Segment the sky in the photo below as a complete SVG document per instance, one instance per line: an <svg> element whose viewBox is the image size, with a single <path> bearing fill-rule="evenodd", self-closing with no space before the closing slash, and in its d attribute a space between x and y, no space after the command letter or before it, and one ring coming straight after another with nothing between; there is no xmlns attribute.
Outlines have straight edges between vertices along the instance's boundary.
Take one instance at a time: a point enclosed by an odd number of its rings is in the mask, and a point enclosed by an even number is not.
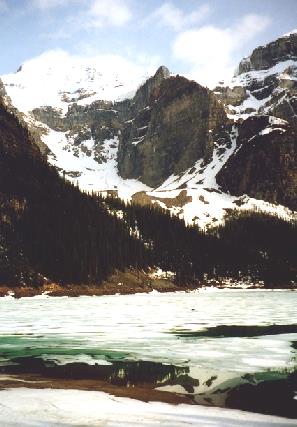
<svg viewBox="0 0 297 427"><path fill-rule="evenodd" d="M232 76L240 60L251 53L253 49L297 28L297 0L94 0L0 0L0 26L1 48L0 75L15 72L23 62L49 51L62 51L69 55L82 58L109 55L114 55L127 61L132 66L143 67L144 73L161 65L165 65L174 73L184 75L212 88L220 80L227 79Z"/></svg>

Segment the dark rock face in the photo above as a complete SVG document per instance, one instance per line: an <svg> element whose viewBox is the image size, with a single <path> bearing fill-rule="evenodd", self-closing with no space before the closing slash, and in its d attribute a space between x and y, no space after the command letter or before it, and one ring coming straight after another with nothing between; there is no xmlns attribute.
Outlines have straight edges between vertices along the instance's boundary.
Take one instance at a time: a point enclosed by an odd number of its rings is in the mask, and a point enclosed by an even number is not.
<svg viewBox="0 0 297 427"><path fill-rule="evenodd" d="M41 161L41 155L33 135L29 131L21 115L9 102L6 98L6 94L2 83L0 79L0 126L1 130L0 135L0 147L2 152L7 153L12 153L15 155L25 156L29 155L33 158L38 157ZM3 162L1 170L8 168ZM3 159L0 159L2 164ZM25 141L22 143L19 141Z"/></svg>
<svg viewBox="0 0 297 427"><path fill-rule="evenodd" d="M226 87L216 87L216 93L225 105L239 106L241 114L251 113L252 117L245 120L241 119L239 126L238 148L217 176L217 180L224 190L236 195L248 194L253 197L274 203L280 203L293 209L297 208L297 108L297 33L292 33L262 47L255 49L249 58L242 61L239 66L239 72L233 83L237 83L232 88ZM248 104L243 104L245 93L249 99ZM287 60L296 61L288 65ZM236 111L232 111L236 120ZM278 68L271 68L278 64ZM246 105L253 107L247 109Z"/></svg>
<svg viewBox="0 0 297 427"><path fill-rule="evenodd" d="M71 134L75 134L79 132L84 128L93 128L97 125L96 129L98 138L98 140L103 140L113 136L118 130L121 127L117 116L117 112L114 108L114 104L112 102L100 101L96 101L90 105L82 106L75 104L70 106L65 117L61 116L60 112L51 107L44 107L33 110L33 114L36 119L46 124L56 131L66 132L71 130Z"/></svg>
<svg viewBox="0 0 297 427"><path fill-rule="evenodd" d="M5 88L1 80L0 81L0 98L4 97L6 94Z"/></svg>
<svg viewBox="0 0 297 427"><path fill-rule="evenodd" d="M231 104L233 106L237 106L241 104L248 97L247 94L246 88L242 86L237 86L233 88L221 86L222 87L217 87L214 89L214 93L217 97L223 104L227 106Z"/></svg>
<svg viewBox="0 0 297 427"><path fill-rule="evenodd" d="M218 86L215 90L216 95L225 105L237 107L250 97L256 100L250 105L252 106L241 109L241 113L256 113L273 115L282 119L291 121L297 126L297 33L292 33L264 46L259 47L253 51L250 57L244 59L239 65L238 72L232 87ZM285 63L290 59L292 63ZM278 63L279 67L273 68ZM259 104L257 108L257 100Z"/></svg>
<svg viewBox="0 0 297 427"><path fill-rule="evenodd" d="M257 48L252 52L251 56L242 60L239 65L238 74L240 74L254 70L264 70L269 68L275 65L279 62L291 59L297 60L297 33L293 33L291 34L280 38L270 43L265 46L261 46Z"/></svg>
<svg viewBox="0 0 297 427"><path fill-rule="evenodd" d="M154 187L159 186L170 174L178 174L193 166L196 161L201 158L207 159L212 152L214 137L220 133L228 121L223 107L217 100L212 92L194 82L178 76L163 79L156 85L147 98L147 87L141 87L136 94L134 100L144 99L149 103L139 110L137 108L136 116L125 124L120 142L119 155L119 172L123 178L138 178L147 185Z"/></svg>
<svg viewBox="0 0 297 427"><path fill-rule="evenodd" d="M145 82L140 91L138 91L133 101L127 100L118 102L106 101L96 101L89 105L83 106L74 103L69 106L68 111L64 117L59 111L49 106L34 109L32 112L35 118L39 121L46 124L55 131L64 132L69 132L70 136L75 136L75 145L79 145L81 141L92 138L100 145L104 140L114 138L123 127L123 122L133 116L147 104L152 91L156 89L160 83L162 79L169 77L169 72L167 68L163 66L157 70L156 74Z"/></svg>
<svg viewBox="0 0 297 427"><path fill-rule="evenodd" d="M190 167L200 158L208 159L212 153L214 138L223 133L225 138L224 126L228 121L223 107L212 92L194 82L181 77L171 77L167 68L163 66L157 70L156 74L145 82L137 91L133 99L117 102L98 101L86 106L72 104L65 116L50 106L36 109L32 112L35 118L56 131L65 132L73 151L79 156L81 150L86 150L81 142L91 139L96 143L91 155L99 162L104 161L101 155L101 145L106 139L119 138L118 166L120 175L124 178L137 178L149 186L156 187L173 173L177 174L184 171Z"/></svg>
<svg viewBox="0 0 297 427"><path fill-rule="evenodd" d="M217 176L217 181L224 190L235 195L240 195L247 194L253 197L274 203L279 203L295 210L297 209L297 134L296 129L287 125L269 125L269 119L266 115L257 117L252 117L244 121L239 128L238 146L237 151L233 154ZM272 130L268 133L263 129L269 129Z"/></svg>
<svg viewBox="0 0 297 427"><path fill-rule="evenodd" d="M152 93L158 89L163 81L164 80L170 77L170 73L168 69L164 66L160 66L156 72L155 75L148 79L137 91L133 99L134 109L136 112L142 109L149 105Z"/></svg>

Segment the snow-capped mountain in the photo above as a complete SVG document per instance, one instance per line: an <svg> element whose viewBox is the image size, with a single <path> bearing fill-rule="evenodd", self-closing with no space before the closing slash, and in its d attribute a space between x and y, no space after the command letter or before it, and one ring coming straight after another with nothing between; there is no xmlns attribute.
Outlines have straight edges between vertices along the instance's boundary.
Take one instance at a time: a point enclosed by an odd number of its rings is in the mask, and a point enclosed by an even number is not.
<svg viewBox="0 0 297 427"><path fill-rule="evenodd" d="M128 197L136 191L147 190L147 186L133 180L124 180L117 174L117 153L120 129L117 116L118 111L114 109L114 103L124 99L133 98L137 88L147 78L140 69L132 67L121 58L113 56L103 58L99 57L84 60L68 55L63 51L51 51L32 60L25 62L16 73L2 76L2 80L13 105L20 111L25 114L25 119L34 131L40 134L42 143L41 148L47 152L49 162L68 178L79 182L80 188L87 191L94 190L120 190L121 197Z"/></svg>
<svg viewBox="0 0 297 427"><path fill-rule="evenodd" d="M207 226L218 223L226 214L234 209L256 208L286 216L294 215L292 210L296 209L297 179L296 163L297 63L297 34L293 32L255 51L241 62L236 75L229 84L221 84L213 92L180 76L171 76L166 67L160 67L154 76L145 81L141 72L132 74L112 57L110 64L100 62L100 58L84 63L61 52L48 54L27 62L14 74L2 76L5 88L14 106L24 113L25 119L42 142L41 148L47 153L48 161L70 180L77 181L83 190L116 191L120 197L132 198L140 203L158 203L191 223Z"/></svg>
<svg viewBox="0 0 297 427"><path fill-rule="evenodd" d="M114 101L133 97L138 86L149 77L143 74L143 69L133 66L119 57L113 55L101 57L84 58L68 55L64 50L52 50L25 62L16 73L1 76L14 106L23 112L27 113L38 107L50 106L63 114L67 113L69 106L76 104L80 106L88 105L97 100Z"/></svg>
<svg viewBox="0 0 297 427"><path fill-rule="evenodd" d="M293 119L296 124L297 100L297 32L293 31L274 41L265 46L259 47L253 51L251 55L241 61L235 76L231 81L216 88L216 93L229 109L230 117L236 119L244 119L252 115L259 114L273 115L285 119Z"/></svg>
<svg viewBox="0 0 297 427"><path fill-rule="evenodd" d="M252 196L276 203L280 203L293 209L297 210L297 139L296 135L297 119L297 33L294 31L266 45L256 48L249 57L244 59L240 64L236 75L228 86L216 88L216 93L225 104L230 119L238 123L239 135L236 150L217 177L218 182L222 188L236 194L246 193Z"/></svg>

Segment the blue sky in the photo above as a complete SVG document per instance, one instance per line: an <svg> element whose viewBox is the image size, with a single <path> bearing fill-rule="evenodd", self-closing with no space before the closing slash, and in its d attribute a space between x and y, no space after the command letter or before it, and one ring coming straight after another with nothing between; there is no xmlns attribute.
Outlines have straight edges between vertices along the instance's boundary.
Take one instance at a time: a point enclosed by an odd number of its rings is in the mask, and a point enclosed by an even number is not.
<svg viewBox="0 0 297 427"><path fill-rule="evenodd" d="M211 87L217 81L232 74L240 59L251 52L253 48L266 43L285 33L297 28L297 0L147 0L0 0L0 17L1 51L0 74L14 72L22 62L50 50L61 49L72 55L89 56L112 54L120 56L148 70L164 63L172 72L183 74Z"/></svg>

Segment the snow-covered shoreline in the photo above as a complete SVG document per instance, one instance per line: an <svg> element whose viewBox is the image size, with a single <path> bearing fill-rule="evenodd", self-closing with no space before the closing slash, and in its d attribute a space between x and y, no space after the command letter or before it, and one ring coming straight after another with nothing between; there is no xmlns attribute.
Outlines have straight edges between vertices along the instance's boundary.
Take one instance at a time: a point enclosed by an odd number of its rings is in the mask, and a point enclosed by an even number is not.
<svg viewBox="0 0 297 427"><path fill-rule="evenodd" d="M157 402L142 402L132 399L116 397L102 392L91 391L43 389L43 390L21 388L17 389L0 390L0 424L4 427L15 427L19 426L42 427L48 426L55 427L76 426L85 427L90 426L121 427L144 426L148 427L153 426L173 427L194 426L231 427L244 426L255 427L288 426L296 425L296 420L226 409L181 404L175 405Z"/></svg>

